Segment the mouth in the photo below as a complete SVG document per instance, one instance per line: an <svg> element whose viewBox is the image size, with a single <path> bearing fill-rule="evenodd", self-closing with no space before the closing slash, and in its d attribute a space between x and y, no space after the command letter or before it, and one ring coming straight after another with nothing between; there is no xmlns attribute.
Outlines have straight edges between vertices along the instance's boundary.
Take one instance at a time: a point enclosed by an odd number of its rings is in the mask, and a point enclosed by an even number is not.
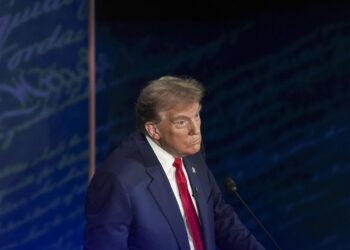
<svg viewBox="0 0 350 250"><path fill-rule="evenodd" d="M201 138L198 139L194 140L193 140L191 144L193 145L197 145L201 143Z"/></svg>

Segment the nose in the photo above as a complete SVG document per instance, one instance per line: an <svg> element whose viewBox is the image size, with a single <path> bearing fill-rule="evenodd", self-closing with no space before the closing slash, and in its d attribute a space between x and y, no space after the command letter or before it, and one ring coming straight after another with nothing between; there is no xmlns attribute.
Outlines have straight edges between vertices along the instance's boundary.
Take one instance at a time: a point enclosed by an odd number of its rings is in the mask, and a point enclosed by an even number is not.
<svg viewBox="0 0 350 250"><path fill-rule="evenodd" d="M190 133L193 134L200 134L200 127L201 123L200 120L197 120L193 119L192 121L191 119L191 123L190 127L191 125Z"/></svg>

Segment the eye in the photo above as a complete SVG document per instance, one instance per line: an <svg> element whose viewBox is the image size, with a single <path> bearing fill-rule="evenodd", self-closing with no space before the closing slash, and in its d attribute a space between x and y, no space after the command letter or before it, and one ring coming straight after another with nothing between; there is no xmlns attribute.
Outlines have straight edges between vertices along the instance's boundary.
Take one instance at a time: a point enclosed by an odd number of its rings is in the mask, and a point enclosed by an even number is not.
<svg viewBox="0 0 350 250"><path fill-rule="evenodd" d="M186 121L184 120L179 120L175 121L175 126L178 128L182 128L186 126Z"/></svg>

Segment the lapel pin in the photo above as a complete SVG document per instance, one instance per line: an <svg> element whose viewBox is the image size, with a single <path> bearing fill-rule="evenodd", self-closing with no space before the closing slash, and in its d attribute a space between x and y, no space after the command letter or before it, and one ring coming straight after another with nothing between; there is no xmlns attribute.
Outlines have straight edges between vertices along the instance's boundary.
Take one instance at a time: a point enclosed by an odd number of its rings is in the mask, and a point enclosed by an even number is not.
<svg viewBox="0 0 350 250"><path fill-rule="evenodd" d="M196 173L196 170L194 166L192 166L192 172L195 173Z"/></svg>

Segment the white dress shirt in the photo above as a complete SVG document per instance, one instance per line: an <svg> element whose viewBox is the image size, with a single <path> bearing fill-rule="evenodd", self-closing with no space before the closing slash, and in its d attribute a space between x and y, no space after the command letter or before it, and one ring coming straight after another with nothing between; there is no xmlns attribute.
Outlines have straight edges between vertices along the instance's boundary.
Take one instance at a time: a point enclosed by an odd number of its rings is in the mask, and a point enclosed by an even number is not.
<svg viewBox="0 0 350 250"><path fill-rule="evenodd" d="M194 247L191 235L189 231L184 212L184 210L179 193L178 187L177 185L175 173L176 173L176 169L173 165L173 163L175 159L173 156L163 149L150 138L147 135L146 138L157 157L168 179L176 199L185 225L189 241L190 249L194 250ZM186 170L184 167L184 162L182 165L182 169L186 178L187 182L188 189L197 214L198 216L198 211L196 203L194 198L192 194L192 190L187 174Z"/></svg>

